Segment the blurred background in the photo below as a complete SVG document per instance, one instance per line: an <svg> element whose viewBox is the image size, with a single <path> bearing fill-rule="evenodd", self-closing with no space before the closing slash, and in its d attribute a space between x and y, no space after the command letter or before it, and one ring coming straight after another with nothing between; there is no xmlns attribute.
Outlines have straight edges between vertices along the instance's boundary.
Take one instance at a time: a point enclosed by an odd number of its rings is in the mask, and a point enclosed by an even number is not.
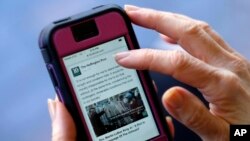
<svg viewBox="0 0 250 141"><path fill-rule="evenodd" d="M145 0L141 1L123 0L116 1L114 0L53 0L22 0L18 1L10 0L0 0L0 7L0 76L0 136L1 140L16 141L43 141L50 140L51 132L50 120L47 108L47 98L55 98L55 93L51 82L39 50L38 43L38 37L42 28L51 22L61 18L87 10L99 5L115 3L121 6L125 4L130 4L162 10L180 13L208 22L232 47L249 59L250 57L250 51L248 48L250 45L249 39L250 29L249 31L250 20L249 16L250 10L250 1L246 0L237 1L225 0L190 0L186 1L180 0ZM139 27L134 26L139 42L142 48L153 48L172 49L177 48L164 43L156 32ZM184 85L168 77L156 73L152 73L152 77L156 82L159 89L159 98L165 90L174 85ZM175 121L176 129L176 141L187 140L201 140L191 132ZM188 88L193 91L200 97L199 93L194 88Z"/></svg>

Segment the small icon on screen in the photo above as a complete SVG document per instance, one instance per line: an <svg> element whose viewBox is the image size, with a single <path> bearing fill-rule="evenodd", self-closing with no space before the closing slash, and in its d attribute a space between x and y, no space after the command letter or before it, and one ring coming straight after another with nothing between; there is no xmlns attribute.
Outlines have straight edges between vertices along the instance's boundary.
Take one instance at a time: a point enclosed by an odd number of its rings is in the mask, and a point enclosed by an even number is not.
<svg viewBox="0 0 250 141"><path fill-rule="evenodd" d="M81 75L81 72L79 66L72 68L71 70L73 74L74 77Z"/></svg>
<svg viewBox="0 0 250 141"><path fill-rule="evenodd" d="M117 40L120 42L123 40L121 38Z"/></svg>

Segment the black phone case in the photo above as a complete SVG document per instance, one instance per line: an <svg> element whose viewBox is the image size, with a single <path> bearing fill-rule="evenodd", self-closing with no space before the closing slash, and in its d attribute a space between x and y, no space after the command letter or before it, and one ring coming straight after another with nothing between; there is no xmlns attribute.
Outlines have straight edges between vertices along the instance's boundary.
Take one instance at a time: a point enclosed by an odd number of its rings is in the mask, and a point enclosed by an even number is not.
<svg viewBox="0 0 250 141"><path fill-rule="evenodd" d="M63 74L52 40L52 36L55 31L60 28L77 22L92 17L99 15L106 12L112 11L116 11L120 13L124 18L126 22L132 42L134 43L135 48L139 49L139 45L134 32L129 18L126 14L124 10L120 7L116 5L106 5L104 6L102 5L91 9L91 10L84 12L62 19L56 21L46 27L41 31L39 39L39 46L45 63L56 92L58 96L59 100L63 102L71 115L75 123L80 123L82 124L75 124L77 129L77 140L88 140L83 127L81 120L81 118L74 103L73 96L69 93L71 93L65 77ZM161 109L156 93L153 97L153 101L156 101L154 105L158 111L161 123L164 124L164 128L166 135L167 133L168 140L172 140L169 130L166 124L164 116L160 109ZM147 71L143 71L146 77L145 76L146 81L152 81ZM151 92L155 94L153 85L149 85Z"/></svg>

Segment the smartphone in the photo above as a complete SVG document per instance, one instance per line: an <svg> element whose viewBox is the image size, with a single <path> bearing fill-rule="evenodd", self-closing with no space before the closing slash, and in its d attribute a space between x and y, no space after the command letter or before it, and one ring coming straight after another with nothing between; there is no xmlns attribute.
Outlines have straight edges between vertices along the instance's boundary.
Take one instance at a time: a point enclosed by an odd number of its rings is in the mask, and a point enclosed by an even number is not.
<svg viewBox="0 0 250 141"><path fill-rule="evenodd" d="M125 68L118 65L114 58L114 54L120 52L139 48L137 40L130 21L124 10L116 5L107 5L97 7L85 12L56 21L44 28L40 35L39 44L46 66L53 83L56 92L59 98L65 105L72 116L77 127L77 136L78 140L108 141L125 141L132 140L143 141L148 140L157 141L170 140L170 134L160 107L158 99L151 80L147 71L141 71Z"/></svg>

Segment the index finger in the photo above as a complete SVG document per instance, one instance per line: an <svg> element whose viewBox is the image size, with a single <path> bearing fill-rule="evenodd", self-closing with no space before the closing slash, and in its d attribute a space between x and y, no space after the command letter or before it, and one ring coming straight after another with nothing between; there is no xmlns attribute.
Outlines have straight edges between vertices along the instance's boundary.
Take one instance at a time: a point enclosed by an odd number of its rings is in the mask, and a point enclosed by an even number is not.
<svg viewBox="0 0 250 141"><path fill-rule="evenodd" d="M180 81L200 89L203 89L207 87L216 87L218 80L220 79L216 68L209 65L193 57L182 51L174 50L176 51L167 51L148 49L140 49L138 50L132 50L129 52L124 52L116 54L115 58L118 63L119 64L125 67L140 70L149 70L158 72L164 74L169 75Z"/></svg>

